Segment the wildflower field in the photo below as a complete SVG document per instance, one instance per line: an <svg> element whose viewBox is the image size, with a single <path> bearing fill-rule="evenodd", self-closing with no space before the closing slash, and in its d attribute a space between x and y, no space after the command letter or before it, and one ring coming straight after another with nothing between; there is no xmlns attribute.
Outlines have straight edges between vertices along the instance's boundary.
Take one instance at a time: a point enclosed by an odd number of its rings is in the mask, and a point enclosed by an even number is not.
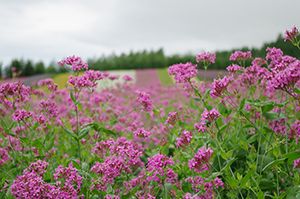
<svg viewBox="0 0 300 199"><path fill-rule="evenodd" d="M165 198L205 199L216 198L300 198L300 60L284 54L280 49L269 47L265 57L253 58L251 52L236 51L229 58L232 63L227 69L226 75L212 81L200 81L199 76L199 69L209 69L209 64L214 63L216 58L215 54L207 52L199 53L193 62L175 64L168 68L168 74L174 79L175 84L167 80L164 86L156 83L145 88L133 83L129 75L117 76L105 72L90 70L88 64L78 56L69 56L58 63L63 67L70 67L73 72L68 78L68 83L65 88L59 88L52 79L40 80L36 86L28 87L19 82L5 82L0 85L0 198L115 198ZM295 28L286 32L285 39L300 49L299 31ZM105 81L115 81L122 78L123 83L111 88L96 89L97 85Z"/></svg>

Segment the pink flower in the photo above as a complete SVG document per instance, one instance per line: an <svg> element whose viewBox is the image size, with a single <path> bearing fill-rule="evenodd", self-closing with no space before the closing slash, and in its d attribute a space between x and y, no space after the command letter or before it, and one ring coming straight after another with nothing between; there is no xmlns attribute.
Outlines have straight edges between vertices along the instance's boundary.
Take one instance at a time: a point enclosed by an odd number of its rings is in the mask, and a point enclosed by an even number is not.
<svg viewBox="0 0 300 199"><path fill-rule="evenodd" d="M0 148L0 165L2 165L6 163L9 159L9 156L7 150L3 148Z"/></svg>
<svg viewBox="0 0 300 199"><path fill-rule="evenodd" d="M175 124L178 119L178 113L176 112L169 112L168 116L166 120L166 123L171 125L175 125Z"/></svg>
<svg viewBox="0 0 300 199"><path fill-rule="evenodd" d="M213 84L212 82L212 87L210 93L211 96L214 97L219 97L224 93L222 92L226 91L229 84L232 80L232 78L230 77L224 76L222 79L214 80Z"/></svg>
<svg viewBox="0 0 300 199"><path fill-rule="evenodd" d="M292 138L296 138L296 143L298 143L298 139L300 138L300 120L296 120L291 126L290 137Z"/></svg>
<svg viewBox="0 0 300 199"><path fill-rule="evenodd" d="M200 173L209 169L209 161L213 153L213 150L210 148L201 147L195 155L193 159L189 160L189 162L188 164L190 169L195 171L196 172Z"/></svg>
<svg viewBox="0 0 300 199"><path fill-rule="evenodd" d="M14 121L20 121L28 118L32 116L32 113L23 109L19 109L17 110L13 113L12 118Z"/></svg>
<svg viewBox="0 0 300 199"><path fill-rule="evenodd" d="M189 81L190 81L190 79L197 76L197 66L189 62L188 62L184 64L183 63L177 64L175 64L169 67L168 71L170 75L174 75L174 77L177 83L185 83Z"/></svg>
<svg viewBox="0 0 300 199"><path fill-rule="evenodd" d="M19 82L14 82L12 83L1 83L0 86L0 103L3 104L8 105L6 106L12 107L12 103L11 103L6 99L4 98L10 98L14 99L14 102L25 102L29 100L30 92L31 91L30 87L25 86L23 83Z"/></svg>
<svg viewBox="0 0 300 199"><path fill-rule="evenodd" d="M143 91L136 91L137 95L138 93L137 101L143 106L144 110L148 112L152 111L153 107L152 100L150 99L150 95L147 93Z"/></svg>
<svg viewBox="0 0 300 199"><path fill-rule="evenodd" d="M294 163L294 168L300 168L300 158L299 158L295 160Z"/></svg>
<svg viewBox="0 0 300 199"><path fill-rule="evenodd" d="M239 51L235 51L235 52L231 54L229 60L232 61L237 61L250 59L252 56L252 55L251 51L245 51L247 52Z"/></svg>
<svg viewBox="0 0 300 199"><path fill-rule="evenodd" d="M216 58L216 54L214 53L207 52L203 52L201 53L200 53L196 55L196 59L197 63L202 62L211 63L211 64L215 63Z"/></svg>
<svg viewBox="0 0 300 199"><path fill-rule="evenodd" d="M287 121L283 118L277 120L275 120L269 123L270 128L276 133L283 135L285 135L286 131L286 127L285 122Z"/></svg>
<svg viewBox="0 0 300 199"><path fill-rule="evenodd" d="M128 75L124 75L123 78L125 81L132 81L134 79Z"/></svg>
<svg viewBox="0 0 300 199"><path fill-rule="evenodd" d="M67 65L71 66L72 70L74 71L87 70L88 68L88 64L81 59L80 57L73 55L74 56L70 56L58 62L59 65L64 66L62 65Z"/></svg>
<svg viewBox="0 0 300 199"><path fill-rule="evenodd" d="M46 198L69 199L74 198L78 198L78 194L81 186L82 181L82 177L78 173L76 169L69 165L68 169L60 166L57 168L54 174L54 179L56 180L56 184L54 185L47 183L43 180L43 175L46 171L48 163L44 161L38 160L37 162L33 163L26 169L24 171L22 175L16 178L11 186L11 192L14 197L19 198L35 198L39 199ZM63 181L59 181L62 177Z"/></svg>
<svg viewBox="0 0 300 199"><path fill-rule="evenodd" d="M56 181L56 185L66 192L73 196L77 196L80 191L81 186L83 178L79 175L79 173L76 168L75 169L71 163L70 163L68 167L64 167L60 165L57 167L53 175L53 176Z"/></svg>
<svg viewBox="0 0 300 199"><path fill-rule="evenodd" d="M226 68L227 70L228 71L232 73L234 73L238 71L241 71L243 68L241 66L234 64L232 65L231 65Z"/></svg>
<svg viewBox="0 0 300 199"><path fill-rule="evenodd" d="M135 137L139 137L146 138L150 136L151 134L151 132L147 131L143 128L139 128L135 131L133 132L135 133L133 133Z"/></svg>
<svg viewBox="0 0 300 199"><path fill-rule="evenodd" d="M30 164L30 166L23 171L26 172L34 172L41 176L43 176L44 172L45 173L48 166L48 163L44 161L40 160L38 160L35 162Z"/></svg>
<svg viewBox="0 0 300 199"><path fill-rule="evenodd" d="M214 107L213 109L209 111L206 108L204 111L201 116L201 121L207 121L211 123L212 122L216 120L220 115L220 114Z"/></svg>
<svg viewBox="0 0 300 199"><path fill-rule="evenodd" d="M47 78L49 79L45 79L38 81L38 86L47 86L50 91L56 91L58 87L58 85L54 83L53 79Z"/></svg>
<svg viewBox="0 0 300 199"><path fill-rule="evenodd" d="M192 133L188 131L185 130L181 133L180 138L179 136L176 140L176 145L177 147L181 147L187 145L191 142L192 137Z"/></svg>
<svg viewBox="0 0 300 199"><path fill-rule="evenodd" d="M284 40L287 41L292 41L297 37L299 33L298 29L294 26L293 26L291 30L286 30L284 37Z"/></svg>
<svg viewBox="0 0 300 199"><path fill-rule="evenodd" d="M105 78L105 74L100 72L101 71L87 70L89 71L85 71L85 72L83 75L79 76L70 76L68 82L72 85L77 88L82 88L87 87L85 88L91 87L89 88L94 87L97 85L96 81L99 80L101 80Z"/></svg>
<svg viewBox="0 0 300 199"><path fill-rule="evenodd" d="M172 169L168 168L171 164L172 166L174 163L172 159L164 155L160 154L157 154L149 158L148 159L147 168L147 172L151 173L147 176L147 181L152 181L161 182L161 180L163 176L167 176L166 182L175 182L177 178L177 176L173 171ZM168 169L166 170L167 167Z"/></svg>

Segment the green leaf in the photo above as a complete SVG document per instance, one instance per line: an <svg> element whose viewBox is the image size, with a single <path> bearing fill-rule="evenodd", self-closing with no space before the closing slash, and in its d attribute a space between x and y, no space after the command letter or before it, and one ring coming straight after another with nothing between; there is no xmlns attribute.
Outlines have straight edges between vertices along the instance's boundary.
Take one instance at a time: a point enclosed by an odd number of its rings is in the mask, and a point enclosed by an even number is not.
<svg viewBox="0 0 300 199"><path fill-rule="evenodd" d="M261 191L260 190L257 194L257 198L260 199L264 199L264 193Z"/></svg>
<svg viewBox="0 0 300 199"><path fill-rule="evenodd" d="M243 187L247 188L246 187L246 185L250 178L251 178L255 171L253 169L251 172L250 170L247 174L247 175L244 176L240 182L240 186Z"/></svg>
<svg viewBox="0 0 300 199"><path fill-rule="evenodd" d="M78 103L77 102L77 101L72 91L70 93L70 97L74 104Z"/></svg>
<svg viewBox="0 0 300 199"><path fill-rule="evenodd" d="M62 127L68 135L75 139L76 140L78 140L78 138L76 134L72 131L64 127Z"/></svg>
<svg viewBox="0 0 300 199"><path fill-rule="evenodd" d="M245 97L240 103L238 110L239 111L243 110L244 107L246 102L246 101Z"/></svg>
<svg viewBox="0 0 300 199"><path fill-rule="evenodd" d="M263 116L267 119L271 120L278 119L278 113L272 112L267 112L263 113Z"/></svg>
<svg viewBox="0 0 300 199"><path fill-rule="evenodd" d="M269 168L270 167L283 163L287 158L280 158L282 159L278 159L271 162L265 166L262 170L262 172L263 172Z"/></svg>
<svg viewBox="0 0 300 199"><path fill-rule="evenodd" d="M274 102L271 102L267 104L262 106L261 109L263 113L266 113L270 111L274 108Z"/></svg>
<svg viewBox="0 0 300 199"><path fill-rule="evenodd" d="M292 152L288 153L283 156L284 158L288 158L288 162L291 163L295 160L299 158L300 158L300 151L294 151L296 152Z"/></svg>
<svg viewBox="0 0 300 199"><path fill-rule="evenodd" d="M86 136L87 134L88 136L89 130L92 128L89 126L80 130L78 139L80 140Z"/></svg>
<svg viewBox="0 0 300 199"><path fill-rule="evenodd" d="M236 159L237 158L233 158L231 159L230 159L226 161L226 165L222 168L220 172L221 172L227 169L227 168L231 166L232 163L233 165L233 163Z"/></svg>

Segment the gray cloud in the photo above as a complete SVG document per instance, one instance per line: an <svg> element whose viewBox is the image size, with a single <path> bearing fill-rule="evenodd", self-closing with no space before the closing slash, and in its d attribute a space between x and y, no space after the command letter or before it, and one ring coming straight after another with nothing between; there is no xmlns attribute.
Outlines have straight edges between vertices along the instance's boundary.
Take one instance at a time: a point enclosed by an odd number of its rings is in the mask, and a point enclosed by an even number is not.
<svg viewBox="0 0 300 199"><path fill-rule="evenodd" d="M85 57L99 56L103 54L126 52L132 50L165 48L166 53L183 53L189 51L228 49L236 47L249 46L260 46L263 42L273 40L286 29L294 25L300 26L300 13L298 9L300 5L300 1L294 0L253 0L249 1L241 0L212 0L208 1L200 0L116 0L106 1L102 0L78 1L68 1L56 0L48 1L34 0L22 1L14 0L6 1L2 0L0 4L0 60L7 64L13 57L21 57L47 61L58 59L71 54L75 54Z"/></svg>

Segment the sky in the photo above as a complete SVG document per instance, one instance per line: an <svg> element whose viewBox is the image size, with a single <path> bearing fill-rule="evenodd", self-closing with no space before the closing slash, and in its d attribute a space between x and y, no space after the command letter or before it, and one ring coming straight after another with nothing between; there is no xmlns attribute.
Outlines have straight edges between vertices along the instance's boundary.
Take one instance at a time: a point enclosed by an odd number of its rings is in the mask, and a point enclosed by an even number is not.
<svg viewBox="0 0 300 199"><path fill-rule="evenodd" d="M119 54L123 52L136 51L145 49L152 50L163 48L167 54L221 50L244 47L259 47L265 42L275 40L279 34L295 25L300 27L300 0L294 0L157 0L63 0L0 0L0 62L7 64L14 58L32 59L36 61L41 60L47 62L58 60L70 55L77 55L86 58L98 57L102 55L108 55L112 53Z"/></svg>

